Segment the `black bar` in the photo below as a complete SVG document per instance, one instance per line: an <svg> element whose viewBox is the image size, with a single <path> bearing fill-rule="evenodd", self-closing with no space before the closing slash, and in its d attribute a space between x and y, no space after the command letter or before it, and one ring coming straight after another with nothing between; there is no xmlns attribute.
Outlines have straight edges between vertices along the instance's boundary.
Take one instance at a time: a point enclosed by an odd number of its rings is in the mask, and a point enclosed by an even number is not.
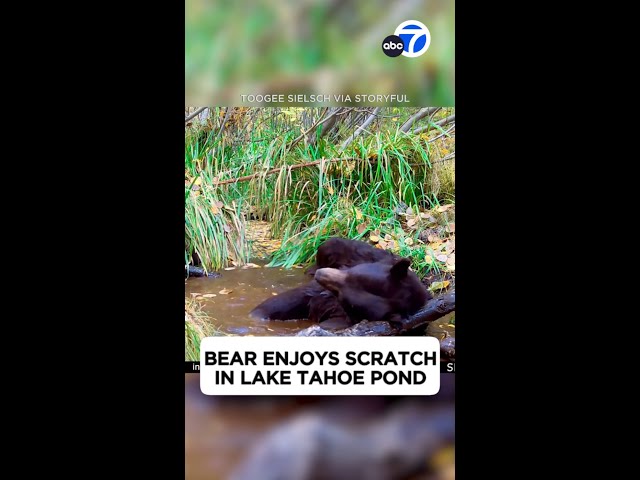
<svg viewBox="0 0 640 480"><path fill-rule="evenodd" d="M185 361L185 368L184 373L199 373L200 362L189 361Z"/></svg>

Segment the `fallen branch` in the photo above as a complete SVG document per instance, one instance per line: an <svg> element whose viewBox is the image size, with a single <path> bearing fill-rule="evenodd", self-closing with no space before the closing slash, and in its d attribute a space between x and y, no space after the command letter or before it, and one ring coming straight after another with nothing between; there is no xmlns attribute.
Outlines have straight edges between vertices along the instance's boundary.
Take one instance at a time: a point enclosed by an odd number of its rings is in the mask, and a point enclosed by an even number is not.
<svg viewBox="0 0 640 480"><path fill-rule="evenodd" d="M354 158L341 158L325 159L309 162L273 168L264 172L257 172L253 174L228 180L213 182L213 185L221 185L240 182L247 181L262 175L265 176L280 172L282 168L286 168L291 171L297 169L310 166L318 165L321 163L357 160L361 160L363 159L352 157Z"/></svg>
<svg viewBox="0 0 640 480"><path fill-rule="evenodd" d="M420 327L437 319L455 310L455 290L454 290L443 295L430 300L424 307L413 315L407 318L402 320L402 324L401 331L408 331Z"/></svg>
<svg viewBox="0 0 640 480"><path fill-rule="evenodd" d="M401 126L400 131L407 133L415 123L419 120L440 110L442 107L428 107L420 109L416 114L411 117Z"/></svg>
<svg viewBox="0 0 640 480"><path fill-rule="evenodd" d="M444 358L451 359L455 359L455 337L448 336L440 340L441 356L441 360L444 356Z"/></svg>
<svg viewBox="0 0 640 480"><path fill-rule="evenodd" d="M427 141L427 143L431 143L435 141L444 136L448 136L448 135L451 131L455 129L455 124L448 129L448 130L433 138Z"/></svg>
<svg viewBox="0 0 640 480"><path fill-rule="evenodd" d="M320 325L314 325L298 332L296 336L310 337L321 336L393 336L398 334L399 330L391 326L388 322L382 321L370 322L365 320L350 327L343 329L334 331L322 328Z"/></svg>
<svg viewBox="0 0 640 480"><path fill-rule="evenodd" d="M327 106L322 113L313 125L309 129L305 131L304 128L301 128L302 133L288 146L289 150L292 150L295 145L318 126L321 122L325 122L335 114L335 113L331 115L324 119L324 115L329 111Z"/></svg>
<svg viewBox="0 0 640 480"><path fill-rule="evenodd" d="M279 173L283 168L287 168L289 171L301 168L318 165L322 163L338 162L343 161L361 161L368 160L358 157L350 157L346 158L340 158L324 159L308 162L298 164L288 165L273 168L264 172L258 172L237 178L220 181L213 181L214 186L248 181L260 176L267 176L275 173ZM433 163L440 163L455 157L455 152L438 161L434 161ZM427 164L419 163L411 163L410 166L428 166Z"/></svg>
<svg viewBox="0 0 640 480"><path fill-rule="evenodd" d="M205 276L210 277L217 278L221 276L221 274L216 272L207 272L204 268L192 265L188 265L188 268L185 269L186 276L193 277L203 277Z"/></svg>
<svg viewBox="0 0 640 480"><path fill-rule="evenodd" d="M225 114L222 122L218 132L215 137L214 144L216 144L218 140L219 137L221 136L228 119L231 116L232 112L236 109L233 107L226 107Z"/></svg>
<svg viewBox="0 0 640 480"><path fill-rule="evenodd" d="M356 137L363 131L367 128L369 124L373 122L373 120L377 118L378 114L382 107L377 107L369 116L364 123L360 126L355 131L351 136L347 138L341 146L341 150L345 150L347 146L351 144Z"/></svg>
<svg viewBox="0 0 640 480"><path fill-rule="evenodd" d="M455 114L454 114L438 121L434 123L425 125L425 126L417 128L412 131L411 130L411 134L417 134L429 129L436 125L441 127L455 121Z"/></svg>
<svg viewBox="0 0 640 480"><path fill-rule="evenodd" d="M208 107L202 107L200 108L199 108L194 112L186 117L185 118L185 123L187 123L187 122L195 117L205 110Z"/></svg>
<svg viewBox="0 0 640 480"><path fill-rule="evenodd" d="M333 109L329 108L325 109L319 119L307 130L302 129L302 133L287 147L291 151L295 145L304 138L315 131L319 125L324 125L319 136L322 137L333 127L337 119L337 116L343 115L353 110L353 108L343 108L339 107ZM327 122L331 122L327 126ZM328 115L325 118L324 115ZM313 141L309 142L313 144Z"/></svg>
<svg viewBox="0 0 640 480"><path fill-rule="evenodd" d="M319 325L314 325L297 333L297 336L393 336L419 328L455 310L455 290L450 292L429 301L423 308L413 315L403 320L400 325L393 325L384 321L371 322L365 321L344 329L333 331L324 329ZM446 348L452 348L448 344Z"/></svg>

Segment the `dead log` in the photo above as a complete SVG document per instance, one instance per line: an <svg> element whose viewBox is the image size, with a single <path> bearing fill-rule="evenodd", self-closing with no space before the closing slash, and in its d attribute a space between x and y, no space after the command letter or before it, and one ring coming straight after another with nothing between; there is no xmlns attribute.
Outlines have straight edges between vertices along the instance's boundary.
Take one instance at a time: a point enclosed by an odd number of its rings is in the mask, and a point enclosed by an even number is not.
<svg viewBox="0 0 640 480"><path fill-rule="evenodd" d="M318 325L314 325L303 330L297 333L297 336L313 337L320 336L396 336L402 331L393 327L387 322L380 321L378 322L369 322L365 320L351 327L341 330L332 331L324 328ZM440 343L441 361L451 361L455 359L455 337L448 336L443 338L438 338Z"/></svg>
<svg viewBox="0 0 640 480"><path fill-rule="evenodd" d="M188 268L185 268L185 277L189 276L190 277L203 277L205 276L213 278L217 278L221 277L221 274L217 272L207 272L201 267L190 265L188 265Z"/></svg>
<svg viewBox="0 0 640 480"><path fill-rule="evenodd" d="M322 163L329 163L345 161L361 161L362 159L354 157L349 157L347 158L338 158L324 159L308 162L273 168L264 172L259 172L241 177L220 181L214 181L212 185L216 186L247 181L260 176L265 176L281 172L283 168L287 169L289 171L310 166L319 165Z"/></svg>
<svg viewBox="0 0 640 480"><path fill-rule="evenodd" d="M455 359L455 337L448 336L440 340L441 358L451 359Z"/></svg>
<svg viewBox="0 0 640 480"><path fill-rule="evenodd" d="M431 300L420 310L413 315L407 318L402 320L401 325L402 323L401 331L409 331L427 324L455 310L455 290L454 290Z"/></svg>
<svg viewBox="0 0 640 480"><path fill-rule="evenodd" d="M399 330L387 322L381 321L371 322L364 320L348 328L337 330L331 330L323 328L319 325L314 325L298 332L296 336L312 337L319 336L393 336L398 334Z"/></svg>
<svg viewBox="0 0 640 480"><path fill-rule="evenodd" d="M297 336L393 336L419 328L455 310L455 290L454 290L443 295L430 300L423 308L413 315L403 320L399 323L391 324L385 321L369 322L365 320L347 328L333 331L324 328L320 325L314 325L297 333ZM447 350L454 350L448 343ZM450 343L451 339L446 341Z"/></svg>

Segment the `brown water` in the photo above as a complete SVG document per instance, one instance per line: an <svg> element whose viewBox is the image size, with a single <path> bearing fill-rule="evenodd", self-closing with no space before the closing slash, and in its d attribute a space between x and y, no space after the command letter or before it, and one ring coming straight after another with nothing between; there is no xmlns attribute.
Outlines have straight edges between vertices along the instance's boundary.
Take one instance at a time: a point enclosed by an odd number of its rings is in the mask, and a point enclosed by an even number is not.
<svg viewBox="0 0 640 480"><path fill-rule="evenodd" d="M185 283L185 297L192 298L196 295L214 294L214 297L196 297L202 308L216 327L226 333L236 335L271 336L287 336L294 335L299 331L316 324L310 320L264 321L250 317L249 312L263 301L272 296L307 283L311 277L304 274L304 269L298 268L287 269L275 267L269 269L260 263L260 268L237 268L233 270L223 270L221 278L197 277L189 278ZM455 313L453 312L431 323L427 329L427 334L442 339L446 337L455 337L455 325L448 323ZM232 290L227 294L220 294L221 290Z"/></svg>
<svg viewBox="0 0 640 480"><path fill-rule="evenodd" d="M389 411L389 403L394 400L399 403L406 400L380 397L225 397L205 396L199 389L199 374L185 374L185 480L225 480L229 478L229 474L245 462L249 453L263 442L264 435L290 421L309 415L321 415L329 424L337 424L343 427L356 426L365 426L383 419ZM454 398L454 375L445 375L441 380L441 393L434 397L422 398L421 402L435 402L452 405ZM415 478L436 480L445 479L440 476L420 477ZM274 466L283 459L274 458Z"/></svg>
<svg viewBox="0 0 640 480"><path fill-rule="evenodd" d="M308 282L312 278L304 274L304 269L267 268L260 264L260 268L238 268L234 270L223 270L220 278L197 277L189 278L185 283L185 296L192 299L194 294L212 294L217 296L206 298L196 298L202 306L202 310L209 315L212 323L223 332L236 335L273 336L289 336L315 323L307 320L273 321L263 321L251 318L248 313L265 299ZM223 289L232 291L228 294L219 294Z"/></svg>
<svg viewBox="0 0 640 480"><path fill-rule="evenodd" d="M238 464L263 433L296 410L298 406L292 401L275 402L269 401L259 402L257 397L253 397L251 402L240 402L236 405L215 397L207 397L199 391L199 374L185 374L185 478L189 480L214 480L225 479Z"/></svg>

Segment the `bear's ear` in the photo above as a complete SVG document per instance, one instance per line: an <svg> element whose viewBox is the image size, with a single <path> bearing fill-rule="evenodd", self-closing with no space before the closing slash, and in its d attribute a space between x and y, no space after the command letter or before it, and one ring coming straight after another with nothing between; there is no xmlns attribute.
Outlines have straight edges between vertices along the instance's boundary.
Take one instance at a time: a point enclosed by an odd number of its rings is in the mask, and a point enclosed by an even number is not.
<svg viewBox="0 0 640 480"><path fill-rule="evenodd" d="M411 264L410 260L406 258L402 258L396 262L392 267L390 271L390 275L394 278L399 279L406 277L409 268Z"/></svg>

